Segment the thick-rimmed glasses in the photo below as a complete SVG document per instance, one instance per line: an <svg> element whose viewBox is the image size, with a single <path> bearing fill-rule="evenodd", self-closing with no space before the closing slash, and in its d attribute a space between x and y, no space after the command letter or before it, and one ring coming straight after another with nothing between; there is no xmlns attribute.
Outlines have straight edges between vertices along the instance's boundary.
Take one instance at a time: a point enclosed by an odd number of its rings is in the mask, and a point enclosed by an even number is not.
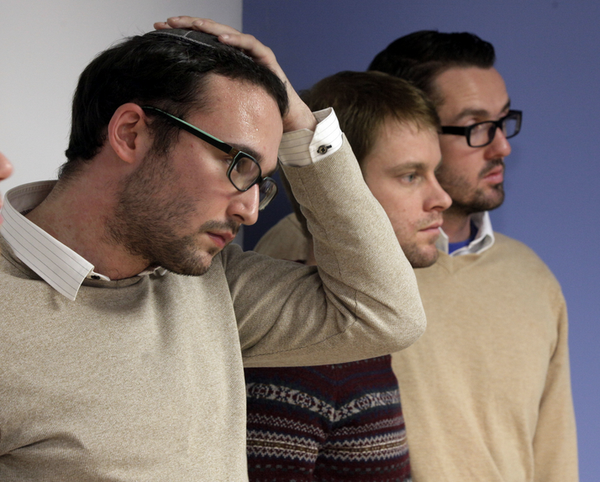
<svg viewBox="0 0 600 482"><path fill-rule="evenodd" d="M248 190L257 183L259 187L259 210L263 210L273 199L276 195L278 191L277 185L273 179L269 177L262 177L262 173L261 168L257 160L252 156L231 146L208 133L177 117L167 112L152 106L143 106L142 109L146 112L150 111L166 118L176 126L188 132L220 150L230 156L231 162L227 170L227 176L233 186L239 191L244 192Z"/></svg>
<svg viewBox="0 0 600 482"><path fill-rule="evenodd" d="M482 147L491 143L494 139L497 128L501 129L504 135L507 139L515 136L520 132L522 119L522 111L514 110L510 110L507 115L496 121L486 121L474 124L466 127L452 126L441 126L441 134L461 135L466 137L468 145L472 147Z"/></svg>

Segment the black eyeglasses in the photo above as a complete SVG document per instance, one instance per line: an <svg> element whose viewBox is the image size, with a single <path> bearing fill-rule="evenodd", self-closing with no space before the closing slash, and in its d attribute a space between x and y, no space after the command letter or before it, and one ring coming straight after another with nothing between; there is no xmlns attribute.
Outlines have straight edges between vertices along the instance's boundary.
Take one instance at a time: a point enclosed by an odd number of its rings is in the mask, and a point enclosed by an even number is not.
<svg viewBox="0 0 600 482"><path fill-rule="evenodd" d="M496 121L486 121L474 124L466 127L450 126L441 126L441 134L448 134L465 136L467 140L468 145L472 147L482 147L491 143L494 139L496 131L499 127L507 139L515 136L520 132L522 119L522 111L514 110L510 110L507 115Z"/></svg>
<svg viewBox="0 0 600 482"><path fill-rule="evenodd" d="M199 138L220 150L230 156L232 160L227 170L227 177L235 188L239 191L244 192L248 190L257 183L259 187L259 210L263 210L273 199L276 195L278 191L277 185L273 179L269 177L262 177L262 173L261 168L257 160L252 156L231 146L208 133L169 113L155 107L149 106L143 106L142 109L146 112L150 111L164 117L180 128Z"/></svg>

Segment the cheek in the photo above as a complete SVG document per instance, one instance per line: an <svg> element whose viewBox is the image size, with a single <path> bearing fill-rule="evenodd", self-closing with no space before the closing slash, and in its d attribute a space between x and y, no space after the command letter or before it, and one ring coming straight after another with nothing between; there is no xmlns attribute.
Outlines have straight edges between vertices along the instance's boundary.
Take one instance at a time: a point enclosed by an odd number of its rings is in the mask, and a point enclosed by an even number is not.
<svg viewBox="0 0 600 482"><path fill-rule="evenodd" d="M398 237L405 236L413 230L413 220L411 217L412 209L400 200L396 199L392 203L388 204L381 203L388 216L394 230Z"/></svg>
<svg viewBox="0 0 600 482"><path fill-rule="evenodd" d="M419 205L417 199L399 185L394 179L388 182L383 182L372 187L372 192L383 208L392 222L395 231L400 230L405 231L412 222L411 215L420 210L422 206Z"/></svg>
<svg viewBox="0 0 600 482"><path fill-rule="evenodd" d="M442 162L438 174L455 177L467 177L476 176L484 163L485 163L484 154L481 148L472 148L468 146L464 140L462 141L466 144L460 146L453 144L449 146L445 146L441 144Z"/></svg>
<svg viewBox="0 0 600 482"><path fill-rule="evenodd" d="M475 179L476 179L481 165L466 157L464 158L451 160L443 159L442 164L436 172L436 177L439 183L442 187L469 184Z"/></svg>
<svg viewBox="0 0 600 482"><path fill-rule="evenodd" d="M399 211L404 209L397 193L392 184L383 182L382 183L369 186L372 193L384 209L390 218L395 217Z"/></svg>
<svg viewBox="0 0 600 482"><path fill-rule="evenodd" d="M460 165L467 158L474 154L478 150L468 146L464 137L456 136L442 136L440 143L440 149L442 157L442 162L450 166Z"/></svg>
<svg viewBox="0 0 600 482"><path fill-rule="evenodd" d="M178 186L182 191L185 191L195 198L209 198L219 193L226 193L228 188L234 189L227 177L225 165L214 159L198 156L194 156L179 165Z"/></svg>

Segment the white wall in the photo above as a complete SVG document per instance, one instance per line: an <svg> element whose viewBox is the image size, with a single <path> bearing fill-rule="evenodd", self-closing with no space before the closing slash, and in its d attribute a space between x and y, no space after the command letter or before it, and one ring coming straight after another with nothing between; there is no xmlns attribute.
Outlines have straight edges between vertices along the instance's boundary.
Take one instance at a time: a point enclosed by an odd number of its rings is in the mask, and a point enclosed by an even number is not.
<svg viewBox="0 0 600 482"><path fill-rule="evenodd" d="M79 74L95 55L123 37L148 32L154 23L176 15L192 15L210 18L240 29L242 21L242 0L0 0L0 18L4 21L0 33L0 149L14 164L14 175L0 186L3 193L13 186L31 181L56 178L57 169L63 162L69 134L71 99Z"/></svg>

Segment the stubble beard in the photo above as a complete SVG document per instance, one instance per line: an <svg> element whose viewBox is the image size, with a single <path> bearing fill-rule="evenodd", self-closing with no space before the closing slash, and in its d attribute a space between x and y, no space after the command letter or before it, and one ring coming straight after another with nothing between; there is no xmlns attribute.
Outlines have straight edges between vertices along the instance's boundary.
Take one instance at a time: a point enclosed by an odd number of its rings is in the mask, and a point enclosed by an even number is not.
<svg viewBox="0 0 600 482"><path fill-rule="evenodd" d="M413 268L424 268L428 267L432 265L437 261L439 254L437 248L430 254L426 254L416 243L412 243L407 246L401 246L404 252L407 259ZM435 247L435 244L432 245Z"/></svg>
<svg viewBox="0 0 600 482"><path fill-rule="evenodd" d="M401 231L396 231L396 235L403 251L407 259L413 268L424 268L432 265L437 261L439 254L435 244L439 236L435 237L432 242L425 245L419 244L415 238L407 242L400 241L407 236ZM441 221L441 217L438 215L434 217L429 217L420 221L415 232L415 237L417 236L420 230L432 225L432 223Z"/></svg>
<svg viewBox="0 0 600 482"><path fill-rule="evenodd" d="M107 221L106 235L109 240L123 247L133 256L140 257L147 261L149 267L160 266L179 275L201 276L209 270L213 259L221 250L216 246L200 251L197 245L198 239L202 233L212 230L229 230L235 234L239 228L235 223L205 222L195 234L181 236L175 233L189 230L186 220L192 219L197 210L195 201L179 190L168 188L177 185L178 178L168 167L168 156L159 160L154 154L150 159L146 159L141 166L121 183L117 204L112 218ZM171 198L165 198L165 193L171 193Z"/></svg>
<svg viewBox="0 0 600 482"><path fill-rule="evenodd" d="M445 215L456 215L467 216L476 213L486 211L490 211L501 206L505 198L505 194L503 182L483 188L479 187L473 187L469 181L463 176L451 174L445 171L442 165L436 175L441 186L450 196L452 200L451 206L445 211ZM478 175L478 180L483 179L490 171L498 166L504 166L504 159L493 159Z"/></svg>

